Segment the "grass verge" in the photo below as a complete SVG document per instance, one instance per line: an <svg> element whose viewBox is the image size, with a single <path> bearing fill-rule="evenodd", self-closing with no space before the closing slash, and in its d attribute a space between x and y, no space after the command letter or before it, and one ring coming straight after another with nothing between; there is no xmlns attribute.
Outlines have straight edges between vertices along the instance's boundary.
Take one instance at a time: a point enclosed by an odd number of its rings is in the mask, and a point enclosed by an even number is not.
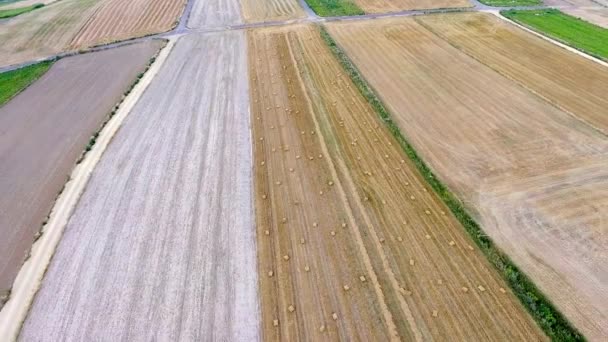
<svg viewBox="0 0 608 342"><path fill-rule="evenodd" d="M36 80L46 73L53 63L53 61L47 61L6 72L0 74L0 106L2 106L30 85Z"/></svg>
<svg viewBox="0 0 608 342"><path fill-rule="evenodd" d="M360 92L381 118L407 155L428 183L449 208L488 259L496 268L509 285L514 293L543 330L554 341L585 341L584 337L578 332L541 292L525 274L518 269L508 256L500 251L466 210L463 205L435 175L419 156L413 147L402 134L397 125L393 121L389 112L365 80L346 54L337 44L323 26L319 26L321 36L347 73Z"/></svg>
<svg viewBox="0 0 608 342"><path fill-rule="evenodd" d="M543 10L510 10L500 12L503 16L527 27L579 50L604 60L608 60L608 29L600 27L578 18L566 14L556 9L545 9Z"/></svg>
<svg viewBox="0 0 608 342"><path fill-rule="evenodd" d="M14 17L34 10L39 8L44 7L44 4L38 3L40 4L35 4L30 6L12 9L4 10L0 10L0 19L2 19Z"/></svg>
<svg viewBox="0 0 608 342"><path fill-rule="evenodd" d="M501 7L505 7L526 6L539 6L543 4L541 0L480 0L478 1L488 6Z"/></svg>
<svg viewBox="0 0 608 342"><path fill-rule="evenodd" d="M314 12L318 15L323 17L336 16L343 16L362 15L366 13L354 3L350 0L305 0Z"/></svg>

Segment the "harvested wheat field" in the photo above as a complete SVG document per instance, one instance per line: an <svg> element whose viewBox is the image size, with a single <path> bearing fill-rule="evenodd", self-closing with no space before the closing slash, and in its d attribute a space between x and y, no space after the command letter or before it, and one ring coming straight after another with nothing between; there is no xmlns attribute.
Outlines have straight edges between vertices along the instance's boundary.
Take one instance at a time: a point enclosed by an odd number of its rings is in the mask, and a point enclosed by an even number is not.
<svg viewBox="0 0 608 342"><path fill-rule="evenodd" d="M245 21L249 23L256 22L261 22L282 20L302 18L306 15L297 0L245 0L241 2L242 10L242 16Z"/></svg>
<svg viewBox="0 0 608 342"><path fill-rule="evenodd" d="M0 23L0 66L6 66L20 63L48 56L54 55L67 49L71 41L95 10L99 3L97 0L63 0Z"/></svg>
<svg viewBox="0 0 608 342"><path fill-rule="evenodd" d="M222 34L189 36L179 40L161 69L126 119L96 167L67 227L21 332L20 340L88 340L169 341L185 340L252 341L259 339L256 258L252 200L251 152L248 91L247 68L245 33L227 32Z"/></svg>
<svg viewBox="0 0 608 342"><path fill-rule="evenodd" d="M57 196L91 136L97 131L114 106L161 46L161 41L152 41L100 52L87 54L63 59L54 64L48 72L24 91L0 108L0 190L3 194L0 198L0 240L0 295L10 288L32 244L35 234L39 231Z"/></svg>
<svg viewBox="0 0 608 342"><path fill-rule="evenodd" d="M286 28L249 30L250 95L252 102L255 196L263 340L426 340L437 339L470 340L541 340L545 337L460 225L434 193L425 189L425 182L368 104L360 95L322 40L315 26L293 26Z"/></svg>
<svg viewBox="0 0 608 342"><path fill-rule="evenodd" d="M195 1L188 20L188 27L195 28L214 27L242 24L241 13L241 7L238 0L216 0L214 1Z"/></svg>
<svg viewBox="0 0 608 342"><path fill-rule="evenodd" d="M428 22L427 18L419 17L344 24L334 23L328 25L330 31L387 105L404 134L434 171L465 203L489 235L589 339L600 339L608 334L608 295L604 289L608 273L608 237L604 228L608 203L608 141L605 135L570 114L560 110L521 86L465 54L423 27L417 20ZM539 77L531 71L553 73L557 80L564 75L584 74L592 65L564 55L572 63L569 68L556 68L549 64L535 62L535 66L530 66L529 77ZM548 61L562 50L530 40L529 51L543 47ZM485 54L489 56L507 55L508 49L497 44L498 53L487 47ZM558 84L550 83L543 86L537 85L538 92L549 93ZM572 88L587 103L594 103L594 97ZM588 89L581 79L580 89ZM491 31L484 36L492 37Z"/></svg>
<svg viewBox="0 0 608 342"><path fill-rule="evenodd" d="M176 24L186 4L186 0L134 0L130 1L118 0L104 0L84 26L72 40L70 48L74 49L107 43L171 30Z"/></svg>
<svg viewBox="0 0 608 342"><path fill-rule="evenodd" d="M367 13L378 13L395 12L407 10L434 9L449 8L472 7L472 3L468 0L395 0L397 1L389 0L353 0L357 5Z"/></svg>
<svg viewBox="0 0 608 342"><path fill-rule="evenodd" d="M456 15L435 15L420 17L419 22L455 47L524 87L558 107L579 117L608 135L608 71L606 67L565 50L530 34L492 15L480 13L464 13Z"/></svg>

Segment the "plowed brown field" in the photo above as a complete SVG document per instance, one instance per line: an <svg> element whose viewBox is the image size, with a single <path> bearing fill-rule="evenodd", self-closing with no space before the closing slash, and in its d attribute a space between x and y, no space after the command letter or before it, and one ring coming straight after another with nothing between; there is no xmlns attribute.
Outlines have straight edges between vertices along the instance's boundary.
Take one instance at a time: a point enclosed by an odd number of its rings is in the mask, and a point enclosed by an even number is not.
<svg viewBox="0 0 608 342"><path fill-rule="evenodd" d="M64 0L25 14L4 22L0 22L0 67L20 63L38 58L56 54L66 49L73 38L93 13L98 3L98 0Z"/></svg>
<svg viewBox="0 0 608 342"><path fill-rule="evenodd" d="M280 20L293 19L300 18L306 15L298 3L298 0L245 0L241 2L242 12L242 16L246 22L254 22Z"/></svg>
<svg viewBox="0 0 608 342"><path fill-rule="evenodd" d="M355 0L354 2L367 13L379 13L394 12L406 10L423 9L453 8L466 7L472 7L472 3L467 0L398 0L394 1L386 0Z"/></svg>
<svg viewBox="0 0 608 342"><path fill-rule="evenodd" d="M250 90L252 105L255 195L263 340L310 340L331 339L354 340L419 340L442 339L465 340L543 340L544 336L459 224L433 192L426 190L424 181L368 104L361 96L312 26L289 27L249 31Z"/></svg>
<svg viewBox="0 0 608 342"><path fill-rule="evenodd" d="M104 0L92 16L71 42L71 48L85 47L141 36L167 31L171 29L179 18L187 0L133 0L129 1L119 0Z"/></svg>
<svg viewBox="0 0 608 342"><path fill-rule="evenodd" d="M565 50L530 34L492 15L480 13L463 13L456 15L435 15L419 17L419 22L460 50L540 96L555 105L579 117L608 134L608 72L606 67Z"/></svg>
<svg viewBox="0 0 608 342"><path fill-rule="evenodd" d="M605 135L573 116L557 108L515 82L473 59L426 29L412 17L345 24L331 23L329 30L388 106L405 135L443 181L463 199L489 235L535 282L573 323L591 340L607 336L608 298L605 287L608 274L608 238L605 227L608 198L608 141ZM544 60L531 58L513 41L492 37L506 30L499 27L476 37L479 42L495 41L495 45L484 48L484 56L496 56L507 65L528 58L529 66L520 64L532 81L550 73L565 84L525 82L528 87L535 84L536 93L549 94L559 88L581 97L581 103L591 103L588 112L593 112L594 93L586 94L578 89L589 89L585 81L603 77L607 71L593 68L580 57L574 57L531 36L527 41L527 51L545 50ZM558 58L554 55L561 55L570 65L552 65ZM560 103L570 106L568 98L559 98ZM510 53L511 49L520 51L522 58ZM492 62L494 68L507 68L497 62ZM586 73L589 68L596 71L595 75Z"/></svg>

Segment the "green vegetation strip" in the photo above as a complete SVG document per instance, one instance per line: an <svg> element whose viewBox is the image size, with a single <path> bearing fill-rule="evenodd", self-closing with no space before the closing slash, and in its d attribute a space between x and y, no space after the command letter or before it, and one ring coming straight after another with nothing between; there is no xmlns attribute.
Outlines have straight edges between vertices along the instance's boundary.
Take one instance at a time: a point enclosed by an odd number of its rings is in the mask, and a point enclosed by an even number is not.
<svg viewBox="0 0 608 342"><path fill-rule="evenodd" d="M365 14L363 10L358 7L355 3L349 0L305 0L314 12L318 15L323 17L336 16L344 16L361 15Z"/></svg>
<svg viewBox="0 0 608 342"><path fill-rule="evenodd" d="M44 5L44 4L39 3L41 4L35 4L30 6L19 8L4 10L0 10L0 19L2 19L14 17L24 13L26 13L45 6Z"/></svg>
<svg viewBox="0 0 608 342"><path fill-rule="evenodd" d="M467 212L462 204L449 190L445 185L441 183L402 134L386 108L343 50L336 43L324 27L320 25L320 32L323 39L362 94L382 119L391 133L428 183L450 209L485 255L501 274L515 294L547 335L555 341L585 341L584 337L574 328L523 272L521 272L508 256L501 252Z"/></svg>
<svg viewBox="0 0 608 342"><path fill-rule="evenodd" d="M510 10L501 12L502 15L523 25L548 36L572 47L601 59L608 60L608 30L567 14L555 9L546 9L542 10Z"/></svg>
<svg viewBox="0 0 608 342"><path fill-rule="evenodd" d="M15 96L26 88L44 74L50 68L54 61L46 61L18 69L6 72L0 74L0 106L2 106Z"/></svg>
<svg viewBox="0 0 608 342"><path fill-rule="evenodd" d="M488 6L501 7L507 7L528 6L538 6L543 5L542 0L480 0L478 1Z"/></svg>

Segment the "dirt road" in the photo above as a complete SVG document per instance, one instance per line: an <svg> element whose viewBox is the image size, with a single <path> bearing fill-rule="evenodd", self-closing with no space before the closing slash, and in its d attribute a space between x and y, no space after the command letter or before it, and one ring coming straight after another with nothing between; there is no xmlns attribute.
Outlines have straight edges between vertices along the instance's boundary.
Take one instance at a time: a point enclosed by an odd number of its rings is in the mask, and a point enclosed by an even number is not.
<svg viewBox="0 0 608 342"><path fill-rule="evenodd" d="M597 95L578 92L589 85L583 82L602 76L597 74L585 78L584 57L567 68L556 68L551 64L530 60L527 76L535 81L552 72L558 78L580 75L561 85L515 82L492 69L505 68L511 63L522 63L525 53L504 63L492 62L491 68L465 54L418 23L428 19L420 17L344 24L329 24L330 31L356 64L390 109L404 134L434 171L465 203L488 234L583 333L590 339L600 339L608 334L606 328L608 301L605 285L608 274L608 237L605 230L608 180L608 141L605 135L571 114L563 111L521 85L530 84L542 94L549 94L559 88L579 95L580 103L593 102ZM476 42L494 41L497 49L486 47L486 52L478 54L480 60L509 52L508 41L492 38L502 31L488 30ZM560 48L549 48L543 58L562 53ZM455 28L452 36L464 39L464 29ZM538 47L531 38L526 49L534 52ZM560 98L561 103L567 103L569 98Z"/></svg>
<svg viewBox="0 0 608 342"><path fill-rule="evenodd" d="M0 109L0 189L3 195L0 199L0 258L0 293L9 289L34 239L34 234L40 230L42 223L52 207L55 198L63 186L75 163L84 149L91 135L97 130L118 101L159 48L160 41L151 41L106 51L66 58L59 61L40 79Z"/></svg>
<svg viewBox="0 0 608 342"><path fill-rule="evenodd" d="M434 193L425 188L425 182L325 45L314 26L292 26L249 31L252 113L254 140L255 193L263 337L266 341L293 340L440 340L446 337L456 340L543 340L543 334L474 244L460 225Z"/></svg>
<svg viewBox="0 0 608 342"><path fill-rule="evenodd" d="M159 73L128 117L97 166L59 245L21 334L22 340L200 340L257 340L259 335L255 239L252 213L251 166L246 47L244 33L229 32L224 34L191 36L180 39Z"/></svg>

